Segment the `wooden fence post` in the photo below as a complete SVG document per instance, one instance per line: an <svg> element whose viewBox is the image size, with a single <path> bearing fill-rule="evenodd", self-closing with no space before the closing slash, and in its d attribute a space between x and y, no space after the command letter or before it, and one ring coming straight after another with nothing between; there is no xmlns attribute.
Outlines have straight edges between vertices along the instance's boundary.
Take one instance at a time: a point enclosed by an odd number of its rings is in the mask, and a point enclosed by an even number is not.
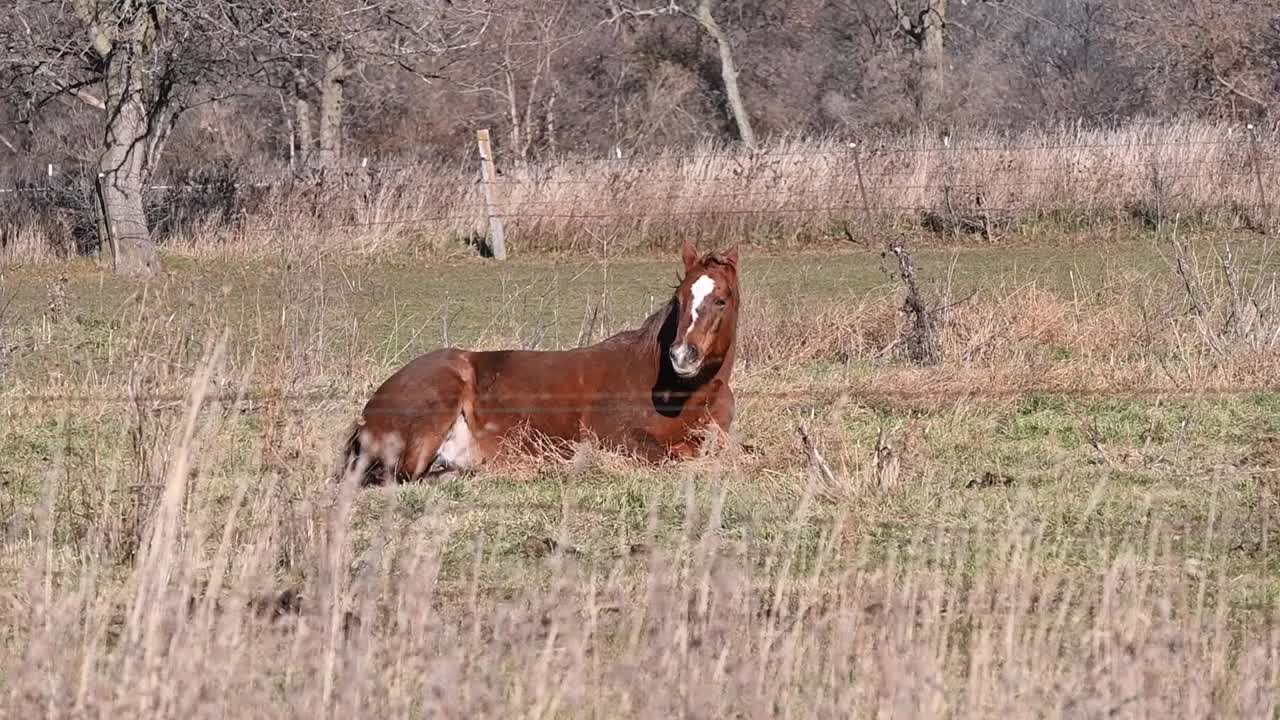
<svg viewBox="0 0 1280 720"><path fill-rule="evenodd" d="M481 158L482 184L489 228L489 244L493 257L498 260L506 260L505 235L502 219L496 207L495 196L496 171L495 169L489 131L488 129L479 129L477 133L477 140Z"/></svg>

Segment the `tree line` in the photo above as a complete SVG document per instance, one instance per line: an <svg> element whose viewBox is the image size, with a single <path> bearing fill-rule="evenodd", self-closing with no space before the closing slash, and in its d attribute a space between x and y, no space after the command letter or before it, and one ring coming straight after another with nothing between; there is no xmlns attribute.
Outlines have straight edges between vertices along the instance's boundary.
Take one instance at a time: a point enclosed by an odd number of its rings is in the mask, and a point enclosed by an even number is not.
<svg viewBox="0 0 1280 720"><path fill-rule="evenodd" d="M50 163L95 175L99 226L120 272L146 275L156 264L141 195L155 176L213 163L289 163L298 168L331 168L363 156L440 160L467 156L474 128L490 127L504 159L518 163L578 152L624 155L712 140L755 146L764 137L974 128L1007 129L1068 122L1095 125L1186 117L1266 121L1280 108L1280 3L1268 0L371 0L12 0L14 7L0 27L0 160L3 182Z"/></svg>

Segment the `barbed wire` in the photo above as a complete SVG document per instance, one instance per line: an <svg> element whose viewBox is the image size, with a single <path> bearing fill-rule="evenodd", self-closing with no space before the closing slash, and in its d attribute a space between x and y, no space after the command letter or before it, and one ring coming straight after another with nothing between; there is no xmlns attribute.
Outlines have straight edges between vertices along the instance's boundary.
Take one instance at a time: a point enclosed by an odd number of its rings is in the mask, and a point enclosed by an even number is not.
<svg viewBox="0 0 1280 720"><path fill-rule="evenodd" d="M857 185L826 185L818 192L801 189L767 189L736 192L700 193L696 195L681 193L628 195L627 203L724 200L763 198L776 200L811 199L815 195L843 195L853 197L861 191ZM877 195L885 192L932 191L977 192L1003 189L1054 186L1063 181L1041 182L1031 181L990 182L976 181L896 185L878 185L874 188ZM505 219L525 218L540 219L537 214L512 211L528 207L564 206L599 201L599 196L585 194L566 197L522 199L508 199L494 204L501 209L496 215ZM1227 177L1254 177L1254 173L1243 172L1224 174L1192 174L1163 176L1162 180L1171 181L1201 179L1206 182L1219 181ZM489 209L483 202L470 203L449 203L451 211L472 210L483 213ZM1265 180L1280 179L1280 172L1271 172L1260 175ZM883 210L903 211L910 208L906 206L877 206ZM1001 209L975 206L974 208L995 212ZM771 208L755 208L754 212L769 212ZM698 211L712 213L722 211L714 209ZM645 215L664 214L645 211ZM456 215L457 220L471 216ZM388 223L397 223L401 220L387 220ZM731 212L733 208L726 208L723 212Z"/></svg>
<svg viewBox="0 0 1280 720"><path fill-rule="evenodd" d="M971 152L1012 153L1051 150L1092 149L1115 149L1236 145L1244 147L1251 141L1243 130L1239 139L1230 138L1216 139L1112 143L1100 142L988 145L971 145L959 140L952 144L917 147L901 147L867 144L823 151L799 151L785 152L732 150L721 153L703 153L652 155L637 155L621 158L600 157L565 160L562 164L631 164L675 161L692 162L733 159L745 161L773 158L812 158L816 156L848 157L859 151L866 157L889 154L923 154ZM1259 144L1275 144L1275 140L1259 138Z"/></svg>
<svg viewBox="0 0 1280 720"><path fill-rule="evenodd" d="M1259 382L1200 388L1140 387L1082 387L1043 385L994 388L944 387L917 389L875 387L854 383L774 391L743 388L732 390L736 401L790 401L791 405L828 404L842 399L854 404L984 401L1002 401L1041 396L1065 399L1220 399L1246 397L1280 392L1280 385ZM25 393L0 396L0 412L38 405L41 411L48 412L59 406L120 405L187 406L193 399L188 393L127 393ZM626 410L653 403L651 392L638 393L596 393L594 398L613 402L569 403L550 407L535 403L569 396L555 393L522 393L505 396L518 399L520 404L480 403L477 410L483 414L556 415L612 409ZM300 406L298 413L328 404L354 404L363 406L371 394L348 392L278 393L263 392L249 393L218 392L204 396L204 403L242 409L246 406ZM403 413L420 417L429 413L416 408ZM378 411L381 415L398 415L401 411ZM440 415L453 415L449 409Z"/></svg>
<svg viewBox="0 0 1280 720"><path fill-rule="evenodd" d="M618 211L589 211L572 209L580 203L568 200L498 203L504 210L489 213L482 203L452 204L449 212L410 215L377 220L325 221L327 230L355 230L377 228L396 228L402 231L437 229L437 224L477 224L491 218L514 222L533 222L555 220L626 220L642 222L676 218L753 217L797 215L831 216L842 213L866 217L870 215L897 213L924 214L933 213L959 220L985 219L991 222L1027 214L1062 213L1133 213L1139 211L1140 197L1120 198L1112 201L1047 203L1035 198L1022 205L985 205L977 202L982 186L951 185L949 189L961 194L929 203L903 204L864 204L857 200L857 188L837 188L849 198L850 202L767 207L727 207L661 208ZM1172 198L1167 198L1163 212L1170 215L1179 212L1236 214L1271 209L1270 203L1238 200L1211 204ZM260 224L246 224L236 219L224 224L225 232L236 235L286 234L297 225L294 220L282 220ZM767 199L809 197L814 193L743 193L723 195L724 199ZM634 201L673 202L683 199L697 199L704 196L673 195L669 196L637 196ZM555 212L525 211L518 209L526 205L536 207L551 206L571 208ZM976 195L970 200L964 199L967 192ZM170 213L168 217L181 217L182 213ZM355 207L339 210L358 211Z"/></svg>
<svg viewBox="0 0 1280 720"><path fill-rule="evenodd" d="M500 187L521 188L567 185L603 186L610 190L622 185L627 189L637 186L678 184L691 185L754 181L768 178L731 174L727 175L638 175L634 177L590 178L500 178L490 184ZM1037 185L1048 185L1063 181L1057 177L1027 180L1024 176L1091 174L1104 175L1095 169L1066 164L1034 167L1018 167L992 170L991 174L998 176L1015 175L1019 177L1001 183L978 179L960 180L942 176L932 182L911 184L874 184L874 190L896 190L925 189L967 185L990 187ZM190 193L208 190L239 189L257 189L286 188L296 181L286 179L275 181L149 185L145 190L152 192ZM304 184L305 188L325 193L390 194L411 190L415 185L382 186L375 181L371 186L347 185ZM1225 169L1213 172L1161 174L1162 181L1204 178L1212 180L1236 177L1253 177L1259 174L1258 170ZM28 185L0 189L0 195L55 195L77 191L74 187L47 185ZM1160 170L1220 164L1215 158L1141 163ZM832 179L850 180L857 176L857 168L850 166L840 172L804 173L805 181ZM913 169L905 168L900 171L862 172L863 179L897 178L917 174ZM431 176L414 179L454 183L462 186L479 185L480 181L474 178L450 176ZM1280 171L1267 171L1260 174L1268 179L1280 176ZM931 173L946 176L951 171L940 167ZM1116 175L1133 175L1119 171Z"/></svg>
<svg viewBox="0 0 1280 720"><path fill-rule="evenodd" d="M1012 215L1029 212L1093 212L1100 211L1131 212L1132 208L1123 204L999 207L953 204L950 209L937 205L864 205L852 203L815 206L769 208L708 208L684 210L661 210L621 212L495 213L488 216L510 221L563 220L605 220L616 219L639 220L718 216L763 216L797 214L821 214L852 211L860 214L867 210L873 213L898 212L938 212L960 214L981 214ZM479 222L485 219L484 211L477 209L476 213L425 215L393 219L325 224L328 229L350 230L368 228L397 226L404 230L431 228L424 223L443 222ZM1216 205L1195 204L1191 207L1198 212L1236 212L1268 208L1266 204L1236 202ZM233 232L250 234L279 233L288 229L286 224L234 228Z"/></svg>
<svg viewBox="0 0 1280 720"><path fill-rule="evenodd" d="M608 164L637 164L675 161L692 162L732 159L746 161L773 158L802 158L829 157L850 158L861 152L865 157L888 154L918 154L972 152L1020 152L1075 149L1123 149L1136 148L1227 145L1245 147L1252 141L1248 130L1242 126L1238 136L1208 139L1158 140L1115 142L1079 142L1021 143L1014 141L998 144L968 143L959 135L953 142L914 146L893 145L875 140L859 142L836 140L826 141L830 149L812 150L750 150L732 147L707 152L636 154L624 157L569 157L544 161L551 166L562 166ZM1261 145L1280 145L1276 131L1262 129L1254 135ZM383 167L409 168L438 165L435 161L374 163ZM348 166L352 171L364 166ZM1154 125L1159 128L1168 126Z"/></svg>
<svg viewBox="0 0 1280 720"><path fill-rule="evenodd" d="M1106 143L1100 142L988 145L966 145L962 140L948 146L912 147L889 147L870 144L857 148L844 148L825 151L769 151L751 152L729 148L722 152L631 156L627 158L576 158L547 162L544 166L549 173L561 168L579 168L599 165L644 167L675 161L690 163L731 160L741 167L744 161L753 164L762 159L797 159L854 163L882 158L886 155L901 155L943 153L954 155L977 152L1014 154L1052 150L1079 150L1232 146L1251 153L1256 149L1274 150L1280 147L1280 140L1268 138L1251 141L1249 133L1242 130L1239 138ZM342 167L325 171L340 180L345 176L428 167L439 168L441 163L437 161L395 162ZM262 175L239 182L239 186L259 188L292 183L314 186L327 180L323 174L314 179L283 172L268 179ZM479 182L478 173L457 172L417 177L419 181ZM152 191L165 191L217 187L218 183L163 183L150 186ZM497 183L540 183L599 182L594 179L573 180L548 178L521 180L502 178ZM51 186L15 186L0 189L0 194L32 193L58 190ZM1221 161L1217 157L1187 160L1164 160L1163 164ZM1143 164L1162 162L1152 159ZM224 169L210 167L204 171ZM677 176L682 180L688 180L688 176Z"/></svg>

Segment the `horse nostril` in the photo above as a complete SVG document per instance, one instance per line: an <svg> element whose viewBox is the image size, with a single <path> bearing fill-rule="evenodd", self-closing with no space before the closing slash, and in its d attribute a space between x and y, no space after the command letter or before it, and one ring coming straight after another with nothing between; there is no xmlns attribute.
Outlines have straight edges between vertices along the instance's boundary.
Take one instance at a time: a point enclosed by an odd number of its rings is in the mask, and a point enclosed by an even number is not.
<svg viewBox="0 0 1280 720"><path fill-rule="evenodd" d="M700 355L696 348L687 345L671 346L669 355L673 365L679 366L692 364L698 362Z"/></svg>

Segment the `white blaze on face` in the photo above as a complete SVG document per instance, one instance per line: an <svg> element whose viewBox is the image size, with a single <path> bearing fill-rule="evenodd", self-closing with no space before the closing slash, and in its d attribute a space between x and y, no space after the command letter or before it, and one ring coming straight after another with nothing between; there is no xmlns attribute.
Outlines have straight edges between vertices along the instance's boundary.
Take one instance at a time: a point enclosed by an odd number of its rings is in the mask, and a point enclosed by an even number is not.
<svg viewBox="0 0 1280 720"><path fill-rule="evenodd" d="M691 316L690 322L686 330L685 338L696 324L699 312L699 309L705 298L713 292L715 288L715 281L707 275L702 275L691 287L691 291L692 297L690 310Z"/></svg>

